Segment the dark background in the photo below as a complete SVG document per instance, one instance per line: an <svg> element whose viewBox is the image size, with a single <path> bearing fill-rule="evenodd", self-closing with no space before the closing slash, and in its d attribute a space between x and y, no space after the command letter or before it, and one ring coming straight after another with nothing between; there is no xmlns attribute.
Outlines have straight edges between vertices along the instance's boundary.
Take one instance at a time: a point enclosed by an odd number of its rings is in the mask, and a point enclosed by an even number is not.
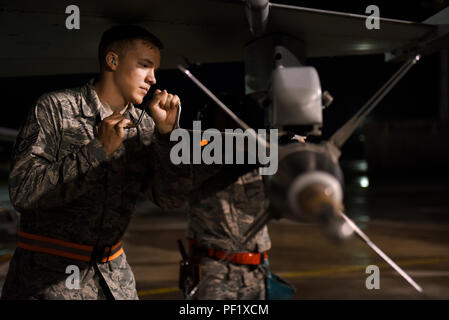
<svg viewBox="0 0 449 320"><path fill-rule="evenodd" d="M448 162L447 123L439 115L440 93L440 55L436 53L422 58L374 110L365 123L344 146L341 164L345 177L345 211L393 259L411 270L428 295L417 295L389 266L382 269L382 290L365 291L363 270L347 273L285 279L297 285L297 299L446 299L448 291L447 260L449 191L447 179L443 174ZM153 294L144 293L156 288L175 287L179 261L166 261L168 250L176 250L174 240L184 236L184 229L171 227L172 220L164 220L167 215L139 200L134 219L128 233L128 261L133 266L140 295L150 299L180 299L180 292ZM327 138L353 115L388 79L400 67L401 63L385 63L383 55L311 59L306 63L317 68L323 90L327 90L334 96L334 103L324 111L323 138ZM273 271L309 270L322 271L333 267L363 266L382 262L370 249L356 239L347 246L330 245L321 235L321 226L271 223L270 227L273 249L270 253L270 263ZM11 78L0 78L2 106L1 127L18 128L36 99L44 92L85 84L94 74ZM260 126L261 110L242 103L244 92L244 63L191 65L190 70L196 76L246 121L254 126ZM279 1L274 2L364 15L367 5L379 5L381 17L414 21L423 21L449 5L449 0L329 1ZM182 126L190 128L199 111L203 110L206 124L211 127L219 109L193 83L177 70L161 70L157 75L157 86L181 96L183 109ZM0 142L0 226L16 215L9 201L6 179L9 171L12 142ZM16 224L10 221L9 234L0 230L0 251L11 253L16 244ZM0 265L0 288L7 271ZM179 221L185 221L185 212L178 212ZM174 270L170 281L164 280L170 270Z"/></svg>
<svg viewBox="0 0 449 320"><path fill-rule="evenodd" d="M315 67L319 73L323 91L327 90L334 96L334 103L324 113L323 138L327 138L358 110L385 81L400 67L400 63L385 63L383 55L371 55L308 59L307 64ZM439 119L439 53L425 56L386 97L368 118L366 122L390 120ZM42 93L63 88L81 86L95 74L83 74L81 75L67 75L9 78L0 78L3 115L0 119L0 126L17 129L24 120L27 111ZM261 110L246 106L241 102L244 95L244 65L240 62L191 66L191 71L246 121L255 126L261 126ZM449 0L413 0L411 1L275 1L280 3L360 14L364 14L367 6L371 4L379 5L381 17L414 21L422 21L449 5ZM212 118L218 108L189 80L177 70L159 70L157 76L157 85L151 89L162 88L181 96L183 109L182 126L187 128L192 126L192 121L198 117L198 111L203 110L203 120ZM343 148L343 158L364 158L364 143L359 129ZM7 161L10 155L11 143L2 143L1 156L3 161ZM213 123L206 121L205 126L213 126Z"/></svg>

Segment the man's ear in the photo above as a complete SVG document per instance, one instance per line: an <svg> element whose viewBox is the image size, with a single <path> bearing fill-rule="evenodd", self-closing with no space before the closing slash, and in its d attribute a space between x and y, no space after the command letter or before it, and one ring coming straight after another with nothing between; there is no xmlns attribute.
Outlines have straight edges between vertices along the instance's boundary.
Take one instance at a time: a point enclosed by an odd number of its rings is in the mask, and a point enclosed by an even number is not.
<svg viewBox="0 0 449 320"><path fill-rule="evenodd" d="M117 54L111 51L109 52L108 52L105 59L106 59L106 63L109 69L115 71L118 65L119 61L118 61L119 59Z"/></svg>

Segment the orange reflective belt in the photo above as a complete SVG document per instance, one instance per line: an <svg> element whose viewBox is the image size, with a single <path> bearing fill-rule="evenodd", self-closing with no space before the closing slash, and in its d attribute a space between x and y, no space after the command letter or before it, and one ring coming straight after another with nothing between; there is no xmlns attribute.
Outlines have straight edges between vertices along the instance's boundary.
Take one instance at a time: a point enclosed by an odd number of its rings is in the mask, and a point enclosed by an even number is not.
<svg viewBox="0 0 449 320"><path fill-rule="evenodd" d="M51 238L32 234L19 231L18 234L19 238L18 247L28 250L45 253L88 262L93 260L92 256L94 251L94 246L84 245L69 242ZM122 242L120 241L113 246L105 248L105 249L100 261L104 263L118 258L123 252Z"/></svg>
<svg viewBox="0 0 449 320"><path fill-rule="evenodd" d="M209 249L209 253L208 256L212 258L221 259L226 255L228 256L224 260L234 263L238 264L251 265L257 265L262 263L266 260L268 256L267 252L259 253L244 252L242 253L229 253L219 250Z"/></svg>
<svg viewBox="0 0 449 320"><path fill-rule="evenodd" d="M199 248L203 252L210 258L221 259L225 256L224 260L230 262L238 264L249 265L257 265L262 263L268 258L268 254L266 251L261 253L253 252L246 252L232 253L219 250L215 249L207 248L203 247L197 243L197 241L193 239L188 239L191 247L191 251L195 251L194 247L195 248Z"/></svg>

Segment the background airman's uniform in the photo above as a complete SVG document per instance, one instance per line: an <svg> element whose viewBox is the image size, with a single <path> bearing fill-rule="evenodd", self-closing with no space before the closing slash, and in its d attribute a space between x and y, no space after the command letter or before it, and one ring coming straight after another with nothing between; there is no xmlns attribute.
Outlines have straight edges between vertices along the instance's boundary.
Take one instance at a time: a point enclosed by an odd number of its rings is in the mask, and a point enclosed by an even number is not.
<svg viewBox="0 0 449 320"><path fill-rule="evenodd" d="M263 259L253 264L243 264L231 262L226 260L220 261L219 257L221 252L232 253L258 253L262 258L264 253L270 249L271 243L266 225L252 239L242 246L244 234L256 217L260 216L265 208L265 200L264 185L257 168L240 175L235 172L228 172L226 169L211 179L216 182L205 183L198 193L197 197L190 197L189 204L187 237L193 241L193 256L200 251L200 285L194 299L265 299L265 270L262 263ZM221 189L215 193L216 188Z"/></svg>

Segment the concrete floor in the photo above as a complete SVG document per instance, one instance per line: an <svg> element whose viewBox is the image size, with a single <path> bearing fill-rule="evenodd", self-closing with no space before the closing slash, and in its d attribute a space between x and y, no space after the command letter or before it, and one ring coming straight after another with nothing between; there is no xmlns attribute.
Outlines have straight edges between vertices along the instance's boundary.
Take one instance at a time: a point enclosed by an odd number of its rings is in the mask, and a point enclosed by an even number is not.
<svg viewBox="0 0 449 320"><path fill-rule="evenodd" d="M379 182L360 183L360 175L348 176L345 197L346 211L379 247L403 268L423 288L424 293L420 294L361 240L357 236L341 244L331 243L322 233L321 226L314 224L301 224L284 220L269 222L269 229L272 239L272 248L269 253L271 269L296 287L295 299L449 299L449 188L444 179L433 181L427 179L410 181L398 179ZM140 205L124 239L127 256L136 278L138 292L141 299L183 299L177 287L179 256L175 239L184 239L186 221L183 213L159 214L148 214L146 207ZM3 232L0 241L0 287L4 279L8 266L8 257L14 247L15 235ZM365 283L368 276L365 268L370 265L377 265L380 269L380 289L367 290Z"/></svg>
<svg viewBox="0 0 449 320"><path fill-rule="evenodd" d="M273 271L294 285L297 291L294 299L449 299L449 226L422 224L387 222L371 222L365 230L373 241L423 287L425 294L420 294L379 257L360 239L355 237L342 244L331 243L322 234L320 226L293 223L286 221L270 222L269 227L273 245L270 254L270 264ZM126 237L126 247L128 258L136 277L140 299L182 299L181 293L177 290L178 264L180 259L175 240L184 236L183 219L176 217L168 218L136 218ZM368 290L365 286L366 278L370 275L365 272L367 265L377 265L380 269L380 289ZM165 225L169 222L173 225L169 228Z"/></svg>

